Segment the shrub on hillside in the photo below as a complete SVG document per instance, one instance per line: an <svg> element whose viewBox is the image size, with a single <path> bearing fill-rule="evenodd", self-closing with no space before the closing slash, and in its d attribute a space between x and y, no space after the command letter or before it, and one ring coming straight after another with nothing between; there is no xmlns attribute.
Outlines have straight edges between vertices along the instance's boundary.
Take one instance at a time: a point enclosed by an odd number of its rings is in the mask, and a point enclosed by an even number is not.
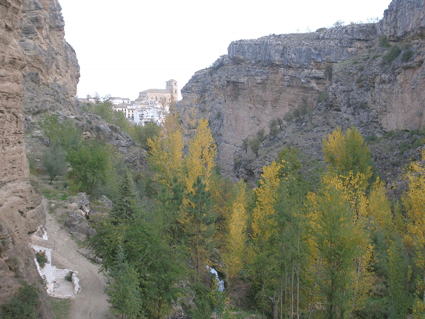
<svg viewBox="0 0 425 319"><path fill-rule="evenodd" d="M39 291L34 285L30 285L24 281L23 287L19 288L17 293L8 303L1 306L1 310L0 319L31 319L40 318L39 313L40 302L39 299Z"/></svg>
<svg viewBox="0 0 425 319"><path fill-rule="evenodd" d="M383 59L383 63L385 64L389 64L393 62L396 58L397 59L401 52L401 49L396 45L395 45L391 47L386 55L384 55Z"/></svg>

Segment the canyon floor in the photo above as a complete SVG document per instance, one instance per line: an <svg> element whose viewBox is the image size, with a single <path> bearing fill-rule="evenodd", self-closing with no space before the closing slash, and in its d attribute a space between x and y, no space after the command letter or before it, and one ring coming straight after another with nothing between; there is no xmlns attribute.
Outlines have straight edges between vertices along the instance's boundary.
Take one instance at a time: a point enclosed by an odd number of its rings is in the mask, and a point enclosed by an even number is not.
<svg viewBox="0 0 425 319"><path fill-rule="evenodd" d="M88 318L93 319L102 318L110 318L107 297L104 293L106 281L105 277L99 272L99 266L90 261L79 252L79 244L75 241L64 227L57 221L61 219L60 211L50 211L46 217L46 227L50 241L54 242L54 249L52 253L52 264L58 268L66 268L74 271L78 271L78 276L80 280L80 284L82 288L80 293L71 298L71 305L69 319L75 319Z"/></svg>

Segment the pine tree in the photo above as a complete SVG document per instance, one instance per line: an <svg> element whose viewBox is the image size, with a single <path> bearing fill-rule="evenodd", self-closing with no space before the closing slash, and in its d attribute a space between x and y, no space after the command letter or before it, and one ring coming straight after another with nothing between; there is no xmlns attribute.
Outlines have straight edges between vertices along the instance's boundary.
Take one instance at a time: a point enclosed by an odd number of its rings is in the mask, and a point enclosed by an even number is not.
<svg viewBox="0 0 425 319"><path fill-rule="evenodd" d="M211 244L209 240L211 238L215 231L214 223L217 216L211 209L212 203L209 192L206 188L206 186L202 181L199 175L192 187L193 191L187 194L188 205L183 208L184 214L183 226L192 248L192 260L193 260L196 272L196 278L199 279L202 265L206 265L206 258L208 258L208 246Z"/></svg>
<svg viewBox="0 0 425 319"><path fill-rule="evenodd" d="M129 221L134 217L138 210L138 198L132 176L131 176L130 172L126 169L124 176L120 184L119 184L116 196L114 200L113 206L111 214L116 222L119 222L125 220Z"/></svg>
<svg viewBox="0 0 425 319"><path fill-rule="evenodd" d="M142 300L139 285L139 277L136 271L128 263L125 259L125 256L122 248L120 245L116 263L110 270L108 276L108 285L104 292L109 296L108 302L112 305L112 312L117 314L124 319L140 318L142 313Z"/></svg>

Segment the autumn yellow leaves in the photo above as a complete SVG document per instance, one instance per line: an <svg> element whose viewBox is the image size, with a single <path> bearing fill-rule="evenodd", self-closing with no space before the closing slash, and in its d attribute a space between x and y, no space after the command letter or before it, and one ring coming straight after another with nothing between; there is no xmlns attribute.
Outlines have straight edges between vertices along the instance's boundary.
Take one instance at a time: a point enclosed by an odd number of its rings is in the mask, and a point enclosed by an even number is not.
<svg viewBox="0 0 425 319"><path fill-rule="evenodd" d="M393 202L386 196L386 186L372 170L372 156L359 131L355 127L344 131L338 128L323 139L323 154L327 167L320 176L320 182L303 174L303 154L297 150L285 147L274 162L265 167L256 188L252 190L242 181L232 184L215 172L215 158L217 149L206 120L198 119L192 134L186 143L177 116L170 115L160 135L149 142L151 166L155 173L155 181L162 185L174 202L165 212L173 209L175 222L180 233L174 243L188 245L190 252L190 263L196 271L198 280L205 265L218 260L223 263L228 287L236 287L241 280L250 281L250 297L255 308L274 318L299 317L303 314L312 318L353 318L379 313L392 313L395 318L401 318L409 313L422 317L425 307L425 165L413 162L407 174L408 188L400 204ZM379 289L384 290L383 296L378 296ZM379 310L373 308L377 301Z"/></svg>

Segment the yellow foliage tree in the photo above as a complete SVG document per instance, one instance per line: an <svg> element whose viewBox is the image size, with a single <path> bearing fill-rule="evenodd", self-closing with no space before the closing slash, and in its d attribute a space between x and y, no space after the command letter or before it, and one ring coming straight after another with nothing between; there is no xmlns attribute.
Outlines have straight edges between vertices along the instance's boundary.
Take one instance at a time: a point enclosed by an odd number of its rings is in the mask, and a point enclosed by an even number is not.
<svg viewBox="0 0 425 319"><path fill-rule="evenodd" d="M388 198L385 191L384 183L378 178L376 182L372 186L369 197L369 214L371 221L371 223L375 229L379 227L384 230L387 234L392 228L392 220L391 203Z"/></svg>
<svg viewBox="0 0 425 319"><path fill-rule="evenodd" d="M186 173L185 184L189 192L194 192L193 186L198 176L199 176L206 185L208 191L209 181L212 171L215 166L215 157L217 152L217 148L208 125L208 121L204 119L200 119L196 132L193 138L189 143L188 152L184 160L184 164L186 168Z"/></svg>
<svg viewBox="0 0 425 319"><path fill-rule="evenodd" d="M353 176L361 176L357 173L361 173L364 178L363 183L367 184L367 182L372 175L370 163L371 161L371 154L360 133L356 128L353 127L348 129L345 134L338 128L326 137L323 138L323 145L322 149L324 154L325 161L329 164L329 170L339 176L346 176L350 171Z"/></svg>
<svg viewBox="0 0 425 319"><path fill-rule="evenodd" d="M152 139L148 139L148 145L150 149L149 163L154 169L156 173L155 176L157 182L168 187L170 190L174 177L181 181L183 177L183 153L184 143L181 126L177 115L170 113L166 118L163 129L161 131L160 135Z"/></svg>
<svg viewBox="0 0 425 319"><path fill-rule="evenodd" d="M246 248L247 234L247 219L248 217L246 208L247 202L246 185L240 180L236 185L236 197L232 206L232 212L228 226L228 230L226 252L223 257L227 268L227 273L231 283L233 279L243 267L245 248Z"/></svg>
<svg viewBox="0 0 425 319"><path fill-rule="evenodd" d="M414 246L416 253L416 258L415 263L423 272L423 277L424 283L420 286L425 287L425 206L425 164L418 162L414 162L409 166L409 171L406 176L408 181L408 190L403 199L402 200L407 213L407 233L405 240L407 243ZM421 306L417 305L416 308L420 308L425 312L425 288L422 288L424 293L422 304ZM425 161L425 151L422 154L422 161Z"/></svg>
<svg viewBox="0 0 425 319"><path fill-rule="evenodd" d="M324 303L328 318L348 317L353 310L363 308L373 283L372 276L369 270L372 258L373 247L369 244L368 237L362 220L358 218L341 184L324 184L318 194L309 193L308 197L308 211L309 231L305 239L310 251L309 279L311 283L311 292L310 311L316 308L319 303Z"/></svg>
<svg viewBox="0 0 425 319"><path fill-rule="evenodd" d="M275 213L275 208L274 206L278 198L278 188L280 181L280 174L281 164L273 162L268 166L263 167L263 174L261 175L260 186L254 190L257 196L257 201L253 213L252 228L253 232L252 236L255 241L260 238L267 241L276 230L277 223L273 216Z"/></svg>

